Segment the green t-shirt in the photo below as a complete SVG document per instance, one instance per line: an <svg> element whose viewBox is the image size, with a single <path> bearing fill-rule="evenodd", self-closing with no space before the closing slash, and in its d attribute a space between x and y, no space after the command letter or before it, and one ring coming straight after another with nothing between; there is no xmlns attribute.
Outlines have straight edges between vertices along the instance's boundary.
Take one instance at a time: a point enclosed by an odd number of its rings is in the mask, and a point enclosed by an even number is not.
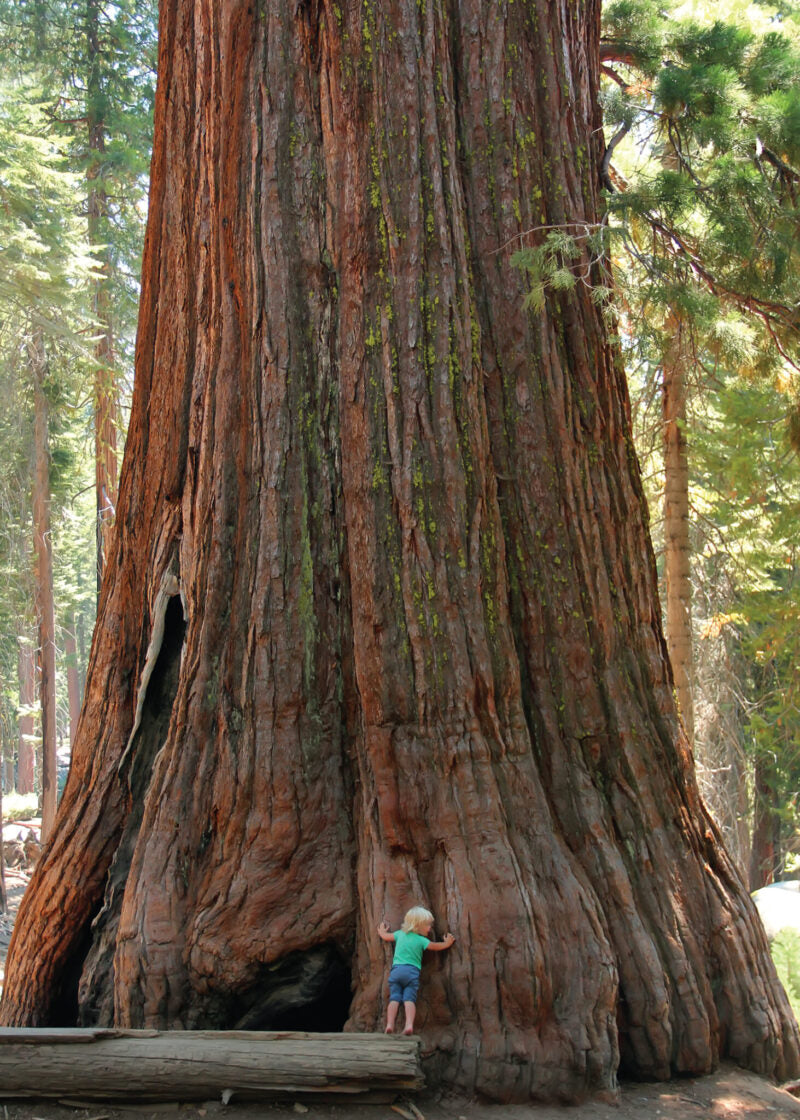
<svg viewBox="0 0 800 1120"><path fill-rule="evenodd" d="M394 932L394 938L396 947L392 964L406 964L421 968L423 952L430 943L429 939L415 932L405 932L399 930Z"/></svg>

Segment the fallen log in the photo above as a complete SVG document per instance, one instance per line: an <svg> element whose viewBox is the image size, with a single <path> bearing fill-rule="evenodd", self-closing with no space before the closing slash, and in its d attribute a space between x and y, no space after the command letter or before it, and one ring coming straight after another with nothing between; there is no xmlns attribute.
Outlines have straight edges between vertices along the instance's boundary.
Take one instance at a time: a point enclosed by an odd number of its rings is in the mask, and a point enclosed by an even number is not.
<svg viewBox="0 0 800 1120"><path fill-rule="evenodd" d="M87 1101L140 1100L144 1102L223 1099L257 1100L291 1094L333 1093L360 1097L375 1091L419 1089L423 1084L418 1038L377 1034L319 1034L292 1032L222 1031L168 1031L60 1028L0 1028L0 1098L52 1098L77 1097Z"/></svg>

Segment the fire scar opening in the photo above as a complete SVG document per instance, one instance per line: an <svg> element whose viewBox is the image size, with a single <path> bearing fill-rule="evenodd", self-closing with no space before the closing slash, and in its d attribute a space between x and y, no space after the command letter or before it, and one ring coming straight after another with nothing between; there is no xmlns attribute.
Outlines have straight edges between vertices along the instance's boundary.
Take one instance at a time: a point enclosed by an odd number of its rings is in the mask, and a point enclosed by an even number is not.
<svg viewBox="0 0 800 1120"><path fill-rule="evenodd" d="M303 952L294 952L269 965L263 966L255 983L237 998L230 1009L230 1028L242 1030L289 1030L334 1033L341 1032L348 1017L351 998L351 975L349 965L333 945L322 945Z"/></svg>

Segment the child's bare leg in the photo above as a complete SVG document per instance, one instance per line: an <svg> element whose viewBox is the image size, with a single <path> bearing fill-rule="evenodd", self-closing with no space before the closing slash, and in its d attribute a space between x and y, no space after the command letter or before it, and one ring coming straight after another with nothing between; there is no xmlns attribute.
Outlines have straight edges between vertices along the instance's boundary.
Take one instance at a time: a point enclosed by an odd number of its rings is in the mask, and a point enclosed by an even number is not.
<svg viewBox="0 0 800 1120"><path fill-rule="evenodd" d="M405 1035L409 1035L413 1034L416 1009L416 1003L409 1001L404 1001L405 1019L405 1027L403 1033Z"/></svg>
<svg viewBox="0 0 800 1120"><path fill-rule="evenodd" d="M387 1021L385 1029L385 1033L393 1033L399 1008L399 1001L390 1001L388 1005L387 1014Z"/></svg>

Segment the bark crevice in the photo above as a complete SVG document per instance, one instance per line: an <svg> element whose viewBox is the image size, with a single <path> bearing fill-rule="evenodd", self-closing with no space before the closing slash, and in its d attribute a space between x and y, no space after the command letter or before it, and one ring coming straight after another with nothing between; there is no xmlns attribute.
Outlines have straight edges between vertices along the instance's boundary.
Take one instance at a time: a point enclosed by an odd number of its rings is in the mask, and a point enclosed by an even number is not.
<svg viewBox="0 0 800 1120"><path fill-rule="evenodd" d="M91 925L91 948L89 944L78 987L78 1022L80 1026L112 1025L114 1021L114 963L120 914L134 852L138 841L156 756L166 740L179 681L181 657L186 627L181 596L167 593L177 587L173 577L163 581L156 603L152 635L138 697L136 722L120 765L127 773L131 804L121 839L108 873L103 904Z"/></svg>

